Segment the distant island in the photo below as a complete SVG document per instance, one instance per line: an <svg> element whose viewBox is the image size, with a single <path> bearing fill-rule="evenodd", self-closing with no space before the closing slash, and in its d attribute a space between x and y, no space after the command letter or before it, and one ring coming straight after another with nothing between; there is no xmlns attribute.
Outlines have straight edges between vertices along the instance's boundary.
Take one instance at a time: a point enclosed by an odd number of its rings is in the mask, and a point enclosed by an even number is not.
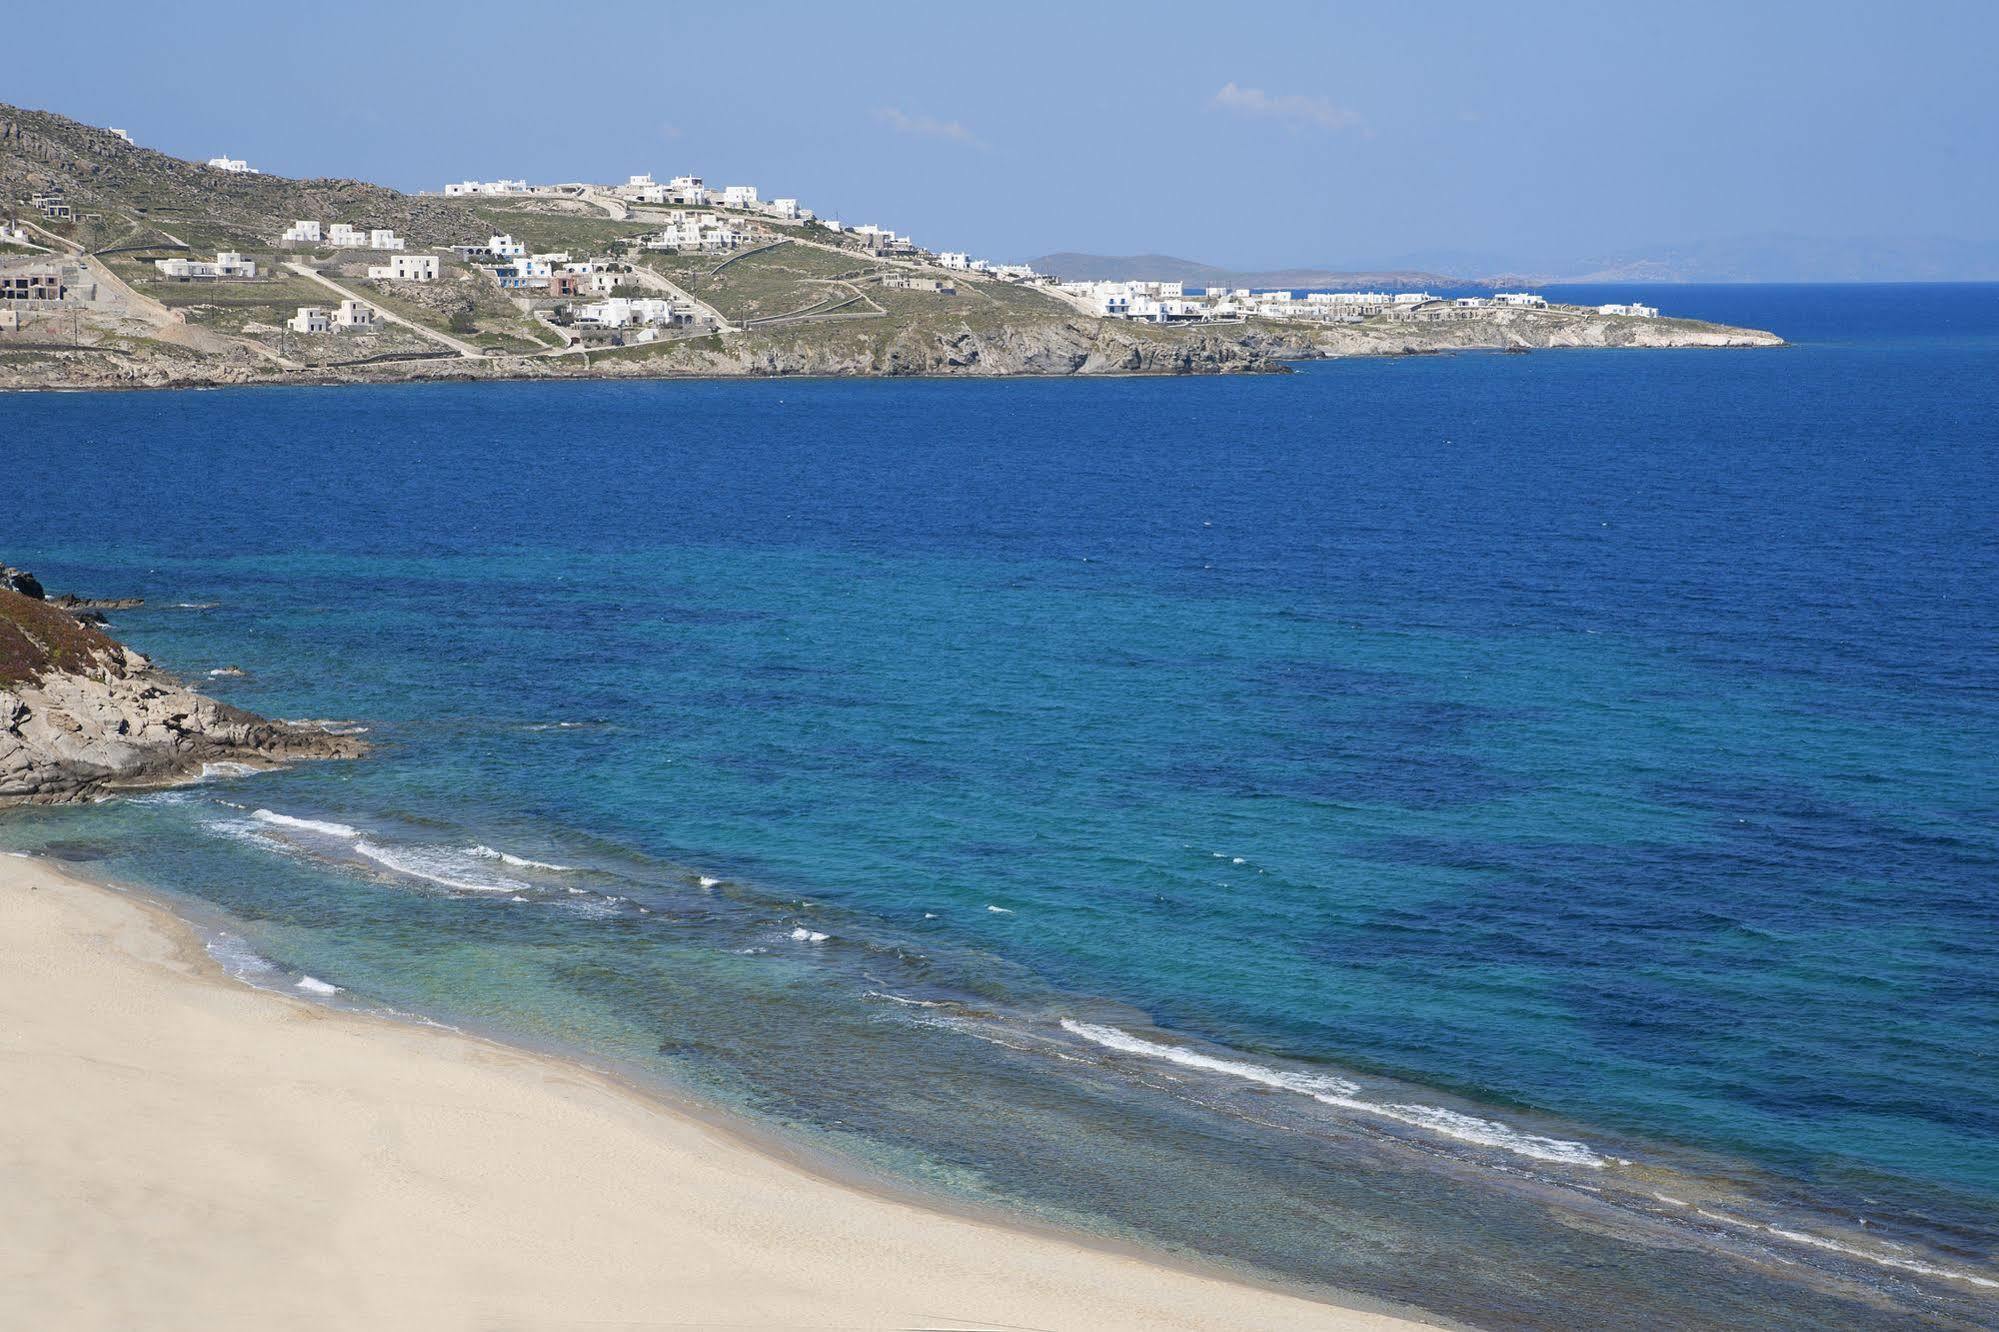
<svg viewBox="0 0 1999 1332"><path fill-rule="evenodd" d="M1420 272L1272 274L1266 283L1161 258L1122 274L1101 273L1072 255L1013 265L925 247L889 228L821 217L792 197L765 198L756 187L634 174L621 184L458 181L419 195L352 180L289 180L225 155L195 163L139 146L128 132L0 104L0 389L585 377L1191 374L1282 371L1288 362L1316 357L1564 347L1752 347L1780 345L1775 334L1668 317L1643 304L1559 305L1530 292L1435 296L1451 280Z"/></svg>

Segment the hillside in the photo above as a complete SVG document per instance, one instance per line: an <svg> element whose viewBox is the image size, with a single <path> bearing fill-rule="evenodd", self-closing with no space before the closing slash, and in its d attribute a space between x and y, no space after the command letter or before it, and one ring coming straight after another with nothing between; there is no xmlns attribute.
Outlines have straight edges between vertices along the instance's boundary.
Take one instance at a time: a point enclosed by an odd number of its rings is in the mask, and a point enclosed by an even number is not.
<svg viewBox="0 0 1999 1332"><path fill-rule="evenodd" d="M413 195L361 181L234 173L180 160L53 113L0 106L0 219L18 218L23 235L0 256L0 268L58 275L61 302L16 301L0 312L0 388L157 387L299 382L568 377L1176 374L1283 370L1282 355L1389 354L1463 346L1558 345L1574 331L1518 320L1480 332L1400 324L1329 342L1290 331L1276 339L1242 322L1181 317L1176 323L1102 317L1083 296L940 264L937 256L749 208L724 210L737 235L720 249L678 253L645 244L663 229L718 216L715 202L699 210L621 200L602 187L566 186L499 198ZM506 260L484 251L503 234L530 254L567 256L608 287L559 297L522 276L501 280ZM1405 287L1443 284L1434 274L1231 274L1236 285ZM672 308L647 327L579 322L578 308L606 294ZM402 281L386 269L388 251L361 247L370 229L391 229L413 256L436 256L435 279ZM210 264L226 251L256 270L180 277L159 267L175 259ZM302 310L345 305L356 315L338 327L293 318ZM301 218L327 227L324 241L280 239ZM361 235L333 243L334 222ZM1601 346L1631 341L1605 330ZM1091 276L1085 263L1064 276Z"/></svg>

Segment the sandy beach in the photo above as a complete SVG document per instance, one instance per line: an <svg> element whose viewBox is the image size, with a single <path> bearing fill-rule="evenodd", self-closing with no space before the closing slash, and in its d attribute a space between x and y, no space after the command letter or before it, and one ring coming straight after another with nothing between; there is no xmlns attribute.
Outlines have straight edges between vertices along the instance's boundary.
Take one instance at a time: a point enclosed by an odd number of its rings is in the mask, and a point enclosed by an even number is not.
<svg viewBox="0 0 1999 1332"><path fill-rule="evenodd" d="M1308 1301L1048 1235L945 1214L841 1184L583 1068L444 1031L347 1013L241 984L219 971L192 930L155 905L21 857L0 858L0 1326L31 1328L1078 1328L1326 1329L1378 1332L1423 1326L1400 1317Z"/></svg>

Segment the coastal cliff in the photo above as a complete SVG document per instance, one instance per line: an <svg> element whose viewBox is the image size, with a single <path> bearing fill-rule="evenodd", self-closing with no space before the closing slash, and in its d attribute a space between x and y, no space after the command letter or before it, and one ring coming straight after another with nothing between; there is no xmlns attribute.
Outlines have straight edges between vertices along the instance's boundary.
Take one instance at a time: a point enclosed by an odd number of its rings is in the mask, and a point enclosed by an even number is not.
<svg viewBox="0 0 1999 1332"><path fill-rule="evenodd" d="M231 763L264 769L295 760L355 757L366 749L361 741L313 726L271 720L205 697L71 611L41 598L33 578L0 578L0 805L87 800L115 790L167 786L199 777L205 764Z"/></svg>

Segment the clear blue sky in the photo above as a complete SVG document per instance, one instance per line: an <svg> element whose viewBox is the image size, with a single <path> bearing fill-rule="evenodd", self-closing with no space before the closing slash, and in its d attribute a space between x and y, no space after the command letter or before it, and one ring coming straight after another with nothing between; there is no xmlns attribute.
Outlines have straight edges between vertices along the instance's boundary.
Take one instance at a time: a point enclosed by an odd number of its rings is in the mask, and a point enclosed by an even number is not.
<svg viewBox="0 0 1999 1332"><path fill-rule="evenodd" d="M1999 39L1999 3L1517 3L879 6L482 3L7 4L8 45L49 41L57 60L9 62L0 98L130 130L140 143L196 159L226 153L286 175L345 175L428 189L465 176L616 180L639 170L753 184L848 220L893 226L930 245L1010 258L1063 249L1166 253L1242 266L1369 262L1454 250L1518 262L1757 232L1999 238L1999 106L1991 60Z"/></svg>

